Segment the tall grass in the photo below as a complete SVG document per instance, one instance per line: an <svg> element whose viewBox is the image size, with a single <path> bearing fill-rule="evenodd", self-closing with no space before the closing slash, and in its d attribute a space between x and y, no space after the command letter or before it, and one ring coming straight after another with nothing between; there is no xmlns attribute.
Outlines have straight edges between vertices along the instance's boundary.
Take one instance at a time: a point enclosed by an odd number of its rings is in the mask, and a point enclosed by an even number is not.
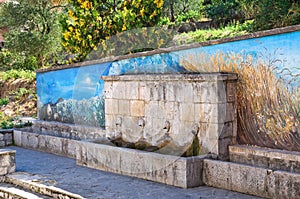
<svg viewBox="0 0 300 199"><path fill-rule="evenodd" d="M238 74L239 78L237 90L238 131L238 139L241 144L248 144L290 150L295 150L300 151L300 87L289 87L284 80L279 78L280 74L276 74L275 67L271 64L270 60L253 60L251 56L245 56L233 54L228 54L219 53L209 56L204 54L199 56L193 55L189 55L180 62L188 69L195 72L234 72Z"/></svg>

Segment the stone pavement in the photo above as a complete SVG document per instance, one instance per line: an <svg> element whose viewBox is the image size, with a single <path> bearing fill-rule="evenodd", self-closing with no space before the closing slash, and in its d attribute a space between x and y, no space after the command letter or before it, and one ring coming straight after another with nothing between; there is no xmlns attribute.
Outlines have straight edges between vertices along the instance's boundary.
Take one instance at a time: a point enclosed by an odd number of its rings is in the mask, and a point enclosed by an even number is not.
<svg viewBox="0 0 300 199"><path fill-rule="evenodd" d="M101 171L84 167L77 166L74 159L59 156L42 152L30 150L18 147L7 147L17 151L16 155L17 169L18 172L27 172L33 174L37 174L51 179L55 181L55 186L70 192L75 193L87 198L94 199L132 199L140 199L138 198L147 199L161 199L176 198L180 199L184 198L219 199L244 199L259 198L256 197L225 190L203 186L189 189L182 189L162 184L139 179Z"/></svg>

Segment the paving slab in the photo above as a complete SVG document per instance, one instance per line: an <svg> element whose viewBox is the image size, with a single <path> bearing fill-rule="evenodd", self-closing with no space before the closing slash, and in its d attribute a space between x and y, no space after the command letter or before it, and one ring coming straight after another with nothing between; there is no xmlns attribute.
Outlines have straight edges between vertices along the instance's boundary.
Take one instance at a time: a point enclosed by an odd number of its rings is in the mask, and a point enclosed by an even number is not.
<svg viewBox="0 0 300 199"><path fill-rule="evenodd" d="M146 199L172 199L176 198L181 199L187 198L216 199L257 199L258 197L243 194L226 190L203 186L195 188L185 189L170 186L158 183L121 175L105 172L76 165L75 159L73 159L37 151L16 147L7 147L17 151L16 154L17 172L25 172L46 177L52 180L54 186L76 194L78 194L86 198L95 199L137 199L141 198Z"/></svg>

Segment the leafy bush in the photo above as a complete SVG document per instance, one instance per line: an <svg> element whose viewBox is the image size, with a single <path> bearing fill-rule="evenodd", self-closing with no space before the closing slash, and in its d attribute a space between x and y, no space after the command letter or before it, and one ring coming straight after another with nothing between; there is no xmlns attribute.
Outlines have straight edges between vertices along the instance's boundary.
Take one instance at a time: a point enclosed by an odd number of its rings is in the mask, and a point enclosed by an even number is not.
<svg viewBox="0 0 300 199"><path fill-rule="evenodd" d="M205 7L206 13L208 17L215 21L217 26L221 25L225 25L228 23L238 21L244 21L244 13L242 12L241 5L241 1L237 0L229 0L225 1L221 0L211 0L211 3L209 4Z"/></svg>
<svg viewBox="0 0 300 199"><path fill-rule="evenodd" d="M34 80L36 75L35 72L26 70L19 70L11 69L13 70L9 70L4 72L0 72L0 79L4 80L5 81L11 79L16 79L21 78L23 79Z"/></svg>
<svg viewBox="0 0 300 199"><path fill-rule="evenodd" d="M19 100L25 95L27 95L31 93L34 93L34 91L30 89L27 89L22 87L20 88L19 88L16 90L9 93L9 94L14 96L17 100Z"/></svg>
<svg viewBox="0 0 300 199"><path fill-rule="evenodd" d="M204 14L204 4L205 0L164 0L163 15L164 17L168 17L170 22L173 23L175 22L177 24L182 22L191 21L198 21Z"/></svg>
<svg viewBox="0 0 300 199"><path fill-rule="evenodd" d="M38 68L38 64L36 58L33 56L27 56L20 53L13 53L6 49L2 49L0 52L0 70L5 71L3 70L16 69L31 70L35 70Z"/></svg>
<svg viewBox="0 0 300 199"><path fill-rule="evenodd" d="M7 98L0 98L0 106L7 105L9 103L9 99Z"/></svg>
<svg viewBox="0 0 300 199"><path fill-rule="evenodd" d="M287 26L290 25L295 25L300 23L300 2L295 1L291 0L285 1L287 0L278 0L274 1L266 0L256 0L256 14L254 18L255 21L254 26L254 30L262 30L274 28ZM249 1L251 0L247 0L245 1Z"/></svg>
<svg viewBox="0 0 300 199"><path fill-rule="evenodd" d="M65 1L57 1L54 5L54 1L44 0L16 0L12 1L6 1L0 4L0 27L9 27L8 32L4 35L5 39L5 47L14 52L21 53L20 55L27 55L28 59L25 63L29 61L34 57L37 61L39 66L47 65L50 61L54 62L61 51L60 38L61 32L58 17L60 14L62 9L60 8L61 4L57 5L57 3L62 3ZM23 69L33 69L29 66ZM22 67L14 67L15 70Z"/></svg>
<svg viewBox="0 0 300 199"><path fill-rule="evenodd" d="M13 123L13 119L4 115L4 113L0 111L0 129L6 129L13 128L14 124Z"/></svg>
<svg viewBox="0 0 300 199"><path fill-rule="evenodd" d="M249 33L252 27L253 21L254 20L250 20L243 23L244 24L239 24L229 25L223 28L215 29L201 30L197 30L193 32L185 33L179 35L175 37L176 42L180 44L183 44L197 42L203 42L208 40L219 39L228 37L237 36Z"/></svg>
<svg viewBox="0 0 300 199"><path fill-rule="evenodd" d="M140 0L132 1L123 1L119 0L113 1L107 1L105 0L97 1L69 0L70 6L66 11L66 14L62 17L61 22L63 29L63 40L62 44L67 51L76 55L79 61L83 60L92 50L96 50L98 46L102 44L109 37L123 31L134 29L134 28L149 27L156 25L160 18L163 4L163 0L152 0L144 1Z"/></svg>
<svg viewBox="0 0 300 199"><path fill-rule="evenodd" d="M13 118L11 117L5 116L3 112L0 112L0 129L4 129L19 128L27 127L32 125L32 122L29 121L25 122L21 121L18 117Z"/></svg>
<svg viewBox="0 0 300 199"><path fill-rule="evenodd" d="M174 18L176 18L176 22L181 23L181 22L192 21L196 21L200 20L202 16L200 12L193 10L189 10L191 11L187 11L186 13L178 15Z"/></svg>

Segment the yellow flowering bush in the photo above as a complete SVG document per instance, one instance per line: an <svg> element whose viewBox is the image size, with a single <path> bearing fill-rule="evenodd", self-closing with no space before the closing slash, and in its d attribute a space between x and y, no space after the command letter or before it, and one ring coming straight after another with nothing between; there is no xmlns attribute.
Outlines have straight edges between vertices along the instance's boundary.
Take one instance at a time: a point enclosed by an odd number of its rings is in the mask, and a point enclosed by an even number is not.
<svg viewBox="0 0 300 199"><path fill-rule="evenodd" d="M146 1L138 0L85 0L68 0L70 6L68 8L61 20L63 32L62 44L67 51L76 55L77 60L80 61L84 59L92 50L96 50L99 45L103 44L106 39L123 31L145 27L152 27L158 23L161 13L163 4L163 0L150 0Z"/></svg>

